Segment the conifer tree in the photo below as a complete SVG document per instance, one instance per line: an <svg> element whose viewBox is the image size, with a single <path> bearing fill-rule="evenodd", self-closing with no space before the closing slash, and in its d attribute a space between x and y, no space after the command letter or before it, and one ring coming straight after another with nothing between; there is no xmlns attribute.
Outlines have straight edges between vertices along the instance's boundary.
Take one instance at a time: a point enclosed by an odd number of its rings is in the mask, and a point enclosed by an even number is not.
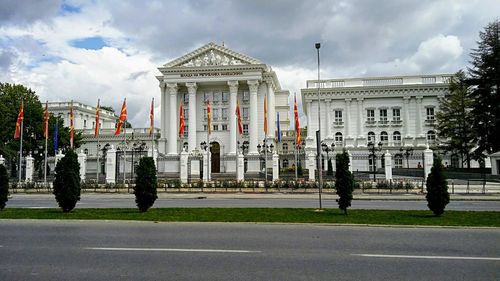
<svg viewBox="0 0 500 281"><path fill-rule="evenodd" d="M80 166L77 159L77 154L72 150L68 150L65 155L57 164L55 170L55 178L53 184L53 193L60 208L65 212L69 212L73 210L80 198L81 189L80 184L81 179L79 174Z"/></svg>
<svg viewBox="0 0 500 281"><path fill-rule="evenodd" d="M139 210L142 212L146 212L154 203L157 198L157 178L155 165L152 157L142 157L137 168L137 173L134 190L135 197L135 201Z"/></svg>
<svg viewBox="0 0 500 281"><path fill-rule="evenodd" d="M354 187L354 178L352 174L349 170L349 158L348 153L344 150L341 154L337 154L336 161L336 165L335 184L336 192L339 197L338 201L339 209L343 210L347 216L347 208L351 206L351 202L353 198L352 194Z"/></svg>
<svg viewBox="0 0 500 281"><path fill-rule="evenodd" d="M426 184L427 193L426 197L428 204L429 209L437 216L439 216L444 213L444 209L449 202L450 198L448 191L448 187L446 178L444 174L442 162L440 158L435 158L431 171L427 179Z"/></svg>
<svg viewBox="0 0 500 281"><path fill-rule="evenodd" d="M0 212L6 205L7 200L8 202L8 193L9 195L8 187L9 189L8 181L8 177L7 170L4 165L0 165Z"/></svg>

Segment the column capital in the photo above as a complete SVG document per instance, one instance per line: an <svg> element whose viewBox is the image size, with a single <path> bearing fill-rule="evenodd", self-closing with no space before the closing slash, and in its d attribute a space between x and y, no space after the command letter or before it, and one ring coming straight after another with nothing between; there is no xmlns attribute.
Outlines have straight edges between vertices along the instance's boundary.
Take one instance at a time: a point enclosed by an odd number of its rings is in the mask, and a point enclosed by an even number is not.
<svg viewBox="0 0 500 281"><path fill-rule="evenodd" d="M197 87L197 86L196 82L186 82L186 87L188 88L188 92L191 93L189 94L196 93Z"/></svg>
<svg viewBox="0 0 500 281"><path fill-rule="evenodd" d="M364 100L364 98L357 98L358 103L359 102L363 102Z"/></svg>
<svg viewBox="0 0 500 281"><path fill-rule="evenodd" d="M326 104L327 103L330 103L332 100L329 98L325 99Z"/></svg>
<svg viewBox="0 0 500 281"><path fill-rule="evenodd" d="M168 91L172 94L176 94L178 89L178 87L177 83L166 83Z"/></svg>
<svg viewBox="0 0 500 281"><path fill-rule="evenodd" d="M346 98L345 101L347 103L349 103L353 100L350 98Z"/></svg>
<svg viewBox="0 0 500 281"><path fill-rule="evenodd" d="M258 80L248 80L247 83L249 87L250 92L253 93L257 93L259 84L260 84Z"/></svg>
<svg viewBox="0 0 500 281"><path fill-rule="evenodd" d="M408 104L410 101L411 97L403 97L403 100L405 104Z"/></svg>
<svg viewBox="0 0 500 281"><path fill-rule="evenodd" d="M418 103L422 103L423 96L416 96L416 100Z"/></svg>
<svg viewBox="0 0 500 281"><path fill-rule="evenodd" d="M232 81L228 81L227 83L229 87L231 93L234 93L238 91L239 83L237 80L230 80Z"/></svg>

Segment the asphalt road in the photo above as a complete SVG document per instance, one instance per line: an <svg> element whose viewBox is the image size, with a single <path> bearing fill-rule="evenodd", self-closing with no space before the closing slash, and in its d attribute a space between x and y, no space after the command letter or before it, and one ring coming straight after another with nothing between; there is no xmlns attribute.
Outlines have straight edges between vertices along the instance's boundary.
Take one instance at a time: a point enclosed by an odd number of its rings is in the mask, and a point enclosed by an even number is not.
<svg viewBox="0 0 500 281"><path fill-rule="evenodd" d="M186 223L45 221L0 220L0 280L385 280L500 280L500 229L356 227L351 226L219 223Z"/></svg>
<svg viewBox="0 0 500 281"><path fill-rule="evenodd" d="M300 196L294 197L288 196L280 198L265 198L254 196L251 198L218 198L213 196L208 198L202 196L192 195L188 197L170 198L160 198L156 200L154 207L161 208L167 208L171 207L182 208L208 207L219 208L228 208L230 207L239 208L316 208L320 205L316 196L310 196L306 198ZM77 204L76 208L136 208L133 194L82 194L81 199ZM427 203L425 200L353 200L352 205L352 209L382 209L413 210L428 210ZM7 208L56 208L58 207L53 195L47 194L14 194L7 203ZM485 211L500 211L500 201L476 201L472 200L462 201L453 201L445 209L450 210ZM322 200L324 208L337 208L337 204L334 198L327 199Z"/></svg>

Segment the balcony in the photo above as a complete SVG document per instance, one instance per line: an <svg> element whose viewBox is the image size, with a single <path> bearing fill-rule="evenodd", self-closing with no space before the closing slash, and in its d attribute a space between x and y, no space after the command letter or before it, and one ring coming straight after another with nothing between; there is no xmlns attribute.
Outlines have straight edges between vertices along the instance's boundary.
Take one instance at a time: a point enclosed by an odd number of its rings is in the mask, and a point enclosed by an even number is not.
<svg viewBox="0 0 500 281"><path fill-rule="evenodd" d="M334 127L343 127L344 126L344 122L340 121L336 121L334 122L333 123Z"/></svg>
<svg viewBox="0 0 500 281"><path fill-rule="evenodd" d="M436 120L434 119L429 119L425 120L425 125L428 126L434 126L436 122Z"/></svg>
<svg viewBox="0 0 500 281"><path fill-rule="evenodd" d="M379 126L387 126L389 125L389 121L386 119L382 119L384 120L379 120L378 123Z"/></svg>
<svg viewBox="0 0 500 281"><path fill-rule="evenodd" d="M366 126L374 126L376 125L376 121L374 119L370 119L366 121Z"/></svg>

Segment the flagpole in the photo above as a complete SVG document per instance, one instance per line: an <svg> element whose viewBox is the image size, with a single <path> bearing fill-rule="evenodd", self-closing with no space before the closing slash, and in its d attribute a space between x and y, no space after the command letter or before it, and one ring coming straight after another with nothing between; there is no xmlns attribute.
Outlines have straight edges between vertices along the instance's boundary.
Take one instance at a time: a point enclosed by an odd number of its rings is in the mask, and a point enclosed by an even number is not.
<svg viewBox="0 0 500 281"><path fill-rule="evenodd" d="M99 138L99 132L100 128L97 128L97 151L96 156L97 154L96 164L97 162L96 171L96 185L100 184L99 183L99 163L100 165L99 156L100 149Z"/></svg>
<svg viewBox="0 0 500 281"><path fill-rule="evenodd" d="M47 183L47 153L48 137L48 127L47 125L47 130L45 138L45 154L44 161L45 159L44 170L44 185L48 184Z"/></svg>
<svg viewBox="0 0 500 281"><path fill-rule="evenodd" d="M295 139L294 144L295 142L295 148L294 152L295 156L295 177L297 183L298 181L298 161L297 152L298 148L297 141L297 133L295 130Z"/></svg>
<svg viewBox="0 0 500 281"><path fill-rule="evenodd" d="M123 168L124 166L123 175L123 184L127 183L126 182L126 151L127 147L126 136L126 125L127 119L125 119L124 122L124 147L123 154L124 152Z"/></svg>
<svg viewBox="0 0 500 281"><path fill-rule="evenodd" d="M238 181L238 172L239 168L238 163L239 150L238 139L239 132L238 131L235 140L236 138L236 147L235 160L236 164L235 168L236 174L236 181ZM234 129L238 130L238 117L235 113L235 117L236 121L235 123L236 125Z"/></svg>
<svg viewBox="0 0 500 281"><path fill-rule="evenodd" d="M21 182L22 166L22 147L23 133L24 115L23 118L21 120L21 124L20 139L20 143L19 160L19 169L18 182ZM21 102L23 112L24 110L23 105L23 101L21 97Z"/></svg>
<svg viewBox="0 0 500 281"><path fill-rule="evenodd" d="M152 157L154 161L154 96L152 99L152 113L153 113L151 121L151 136L152 146L151 144L152 150Z"/></svg>

